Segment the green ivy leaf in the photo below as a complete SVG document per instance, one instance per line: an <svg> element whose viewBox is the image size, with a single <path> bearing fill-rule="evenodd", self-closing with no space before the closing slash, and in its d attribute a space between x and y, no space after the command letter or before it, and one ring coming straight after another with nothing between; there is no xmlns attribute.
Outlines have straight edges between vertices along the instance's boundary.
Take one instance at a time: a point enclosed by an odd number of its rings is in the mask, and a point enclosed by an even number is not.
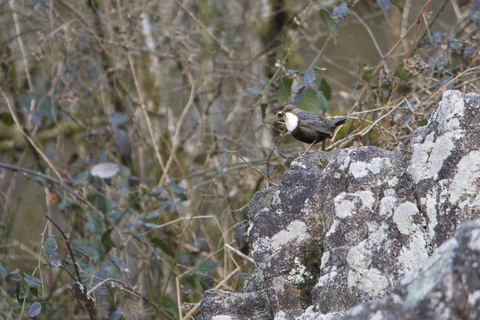
<svg viewBox="0 0 480 320"><path fill-rule="evenodd" d="M28 313L32 318L36 318L40 315L42 308L41 304L38 302L34 302L29 308Z"/></svg>
<svg viewBox="0 0 480 320"><path fill-rule="evenodd" d="M308 85L314 82L316 78L316 75L314 70L310 68L305 72L305 73L303 77L303 83L306 85Z"/></svg>
<svg viewBox="0 0 480 320"><path fill-rule="evenodd" d="M31 288L38 288L42 286L42 284L40 280L34 277L29 275L25 275L24 278L25 283Z"/></svg>
<svg viewBox="0 0 480 320"><path fill-rule="evenodd" d="M332 92L331 88L325 79L322 79L320 83L319 89L323 94L327 100L330 100L331 98L331 92Z"/></svg>
<svg viewBox="0 0 480 320"><path fill-rule="evenodd" d="M404 69L403 65L400 65L396 71L395 74L397 77L406 82L408 82L410 80L409 73Z"/></svg>
<svg viewBox="0 0 480 320"><path fill-rule="evenodd" d="M369 83L372 79L373 77L373 73L374 69L372 68L367 68L363 71L362 78L362 79Z"/></svg>
<svg viewBox="0 0 480 320"><path fill-rule="evenodd" d="M131 145L128 133L124 130L120 129L116 129L114 135L114 143L115 147L119 150L122 155L122 156L129 157L131 153Z"/></svg>
<svg viewBox="0 0 480 320"><path fill-rule="evenodd" d="M210 289L214 284L214 279L211 275L207 274L200 274L199 276L198 274L199 281L201 286L204 291Z"/></svg>
<svg viewBox="0 0 480 320"><path fill-rule="evenodd" d="M195 287L195 278L193 274L191 275L186 276L180 280L181 285L182 283L183 288L182 288L186 295L190 294L194 289Z"/></svg>
<svg viewBox="0 0 480 320"><path fill-rule="evenodd" d="M208 259L201 259L195 264L194 269L198 272L206 273L215 271L216 268L220 265L218 262Z"/></svg>
<svg viewBox="0 0 480 320"><path fill-rule="evenodd" d="M0 279L2 280L6 278L8 274L7 270L1 265L0 266Z"/></svg>
<svg viewBox="0 0 480 320"><path fill-rule="evenodd" d="M159 238L153 238L151 241L152 245L159 248L166 254L172 257L175 255L173 251L168 244L163 240Z"/></svg>
<svg viewBox="0 0 480 320"><path fill-rule="evenodd" d="M58 102L54 101L49 97L48 96L44 96L39 102L39 107L38 109L41 114L54 122L56 122L59 115L59 106Z"/></svg>
<svg viewBox="0 0 480 320"><path fill-rule="evenodd" d="M334 42L336 45L338 33L338 27L337 23L333 20L331 16L326 10L322 9L319 12L322 19L326 25L328 33L334 38Z"/></svg>
<svg viewBox="0 0 480 320"><path fill-rule="evenodd" d="M129 123L131 121L131 117L129 115L122 113L116 112L112 112L114 113L109 114L108 119L109 122L113 125L118 127L125 124Z"/></svg>
<svg viewBox="0 0 480 320"><path fill-rule="evenodd" d="M56 241L54 237L55 236L49 236L44 243L44 248L47 250L57 251L58 250L58 246Z"/></svg>
<svg viewBox="0 0 480 320"><path fill-rule="evenodd" d="M111 233L112 229L110 229L108 230L102 234L101 241L102 244L105 248L107 252L112 248L115 247L115 244L111 238Z"/></svg>
<svg viewBox="0 0 480 320"><path fill-rule="evenodd" d="M328 107L328 101L327 99L322 92L318 91L316 92L317 98L317 102L320 106L320 107L324 114L327 111Z"/></svg>
<svg viewBox="0 0 480 320"><path fill-rule="evenodd" d="M297 88L298 89L294 91L298 91L298 92L294 98L294 104L298 106L300 103L304 98L307 91L307 86L303 85L301 87Z"/></svg>
<svg viewBox="0 0 480 320"><path fill-rule="evenodd" d="M312 88L308 88L303 98L297 105L300 108L306 111L317 113L321 110L322 105L318 102L317 95L317 91L313 90Z"/></svg>
<svg viewBox="0 0 480 320"><path fill-rule="evenodd" d="M140 241L144 241L144 238L139 234L133 231L127 231L126 233L131 235L132 236L136 239Z"/></svg>

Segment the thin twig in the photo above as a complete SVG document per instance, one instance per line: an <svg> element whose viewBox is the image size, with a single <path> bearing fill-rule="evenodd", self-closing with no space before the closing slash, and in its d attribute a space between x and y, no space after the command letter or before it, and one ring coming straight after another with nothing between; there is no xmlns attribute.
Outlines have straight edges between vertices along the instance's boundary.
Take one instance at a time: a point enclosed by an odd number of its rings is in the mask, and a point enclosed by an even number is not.
<svg viewBox="0 0 480 320"><path fill-rule="evenodd" d="M416 18L414 23L412 23L408 29L406 31L397 41L392 47L386 55L385 53L385 57L387 57L391 56L394 51L396 50L397 46L401 44L403 40L409 33L417 23L420 23L422 14L427 10L431 0L428 0L428 1L422 8ZM360 104L360 101L367 90L369 86L369 83L366 83L362 88L355 102L352 107L347 114L351 114L355 108L356 109ZM375 76L383 65L383 63L379 63L375 68L372 73L372 76Z"/></svg>
<svg viewBox="0 0 480 320"><path fill-rule="evenodd" d="M170 182L170 178L167 171L154 136L154 132L153 128L147 109L145 102L146 101L142 87L138 79L132 57L128 49L125 50L128 62L130 67L136 90L138 95L140 106L142 110L145 120L147 124L148 131L154 150L157 160L161 167L163 172L163 175L168 182ZM121 28L125 43L128 43L127 38L126 28L126 24L122 13L120 0L115 1L117 4L120 23ZM172 200L178 214L180 215L181 211L175 198L174 193L171 187L170 183L168 183L167 188L172 196Z"/></svg>
<svg viewBox="0 0 480 320"><path fill-rule="evenodd" d="M76 198L86 204L90 208L95 211L103 220L106 216L81 195L75 192L72 188L67 185L62 181L54 178L45 174L28 169L7 164L3 163L0 163L0 168L8 169L13 171L22 172L40 177L44 179L59 185L71 194Z"/></svg>
<svg viewBox="0 0 480 320"><path fill-rule="evenodd" d="M14 111L12 102L12 98L5 92L3 87L0 87L0 91L6 102L8 108L16 125L18 129L25 138L37 152L47 164L59 179L62 179L62 177L58 171L56 169L53 164L44 153L36 144L33 140L25 131L21 125L21 124Z"/></svg>
<svg viewBox="0 0 480 320"><path fill-rule="evenodd" d="M15 6L15 0L10 0L9 2L12 13L13 18L16 32L18 36L17 35L17 39L22 56L24 65L23 68L25 72L30 91L35 91L35 90L31 74L30 73L29 60L24 46L23 39L21 35L20 25L16 11Z"/></svg>
<svg viewBox="0 0 480 320"><path fill-rule="evenodd" d="M221 42L204 24L192 13L186 8L185 7L181 1L177 0L175 0L175 1L179 7L180 6L196 23L200 25L200 26L220 47L224 51L231 57L233 58L234 57L234 53Z"/></svg>
<svg viewBox="0 0 480 320"><path fill-rule="evenodd" d="M77 281L81 283L81 280L80 271L74 256L73 251L70 245L70 241L66 235L60 227L47 215L45 215L45 218L51 222L57 229L61 234L63 238L65 241L66 245L71 257L75 272L77 276L76 282Z"/></svg>
<svg viewBox="0 0 480 320"><path fill-rule="evenodd" d="M95 292L94 291L102 285L106 283L110 283L113 284L121 290L123 291L131 294L138 298L142 299L144 301L154 308L156 311L169 319L173 320L174 319L154 304L152 301L136 290L128 286L124 283L121 281L111 278L103 279L96 276L92 274L89 275L91 275L95 278L100 280L101 281L97 284L87 292L87 296Z"/></svg>
<svg viewBox="0 0 480 320"><path fill-rule="evenodd" d="M231 152L234 153L243 161L253 170L260 174L264 179L270 183L275 186L277 186L279 185L269 179L266 175L259 170L253 166L245 159L243 157L239 152L229 151L227 149L227 152Z"/></svg>
<svg viewBox="0 0 480 320"><path fill-rule="evenodd" d="M383 63L383 65L387 73L389 73L388 67L386 63L385 62L385 56L384 56L380 47L377 41L375 36L370 28L360 16L354 11L350 9L350 11L357 19L362 24L369 34L376 49Z"/></svg>
<svg viewBox="0 0 480 320"><path fill-rule="evenodd" d="M191 87L189 99L183 110L177 123L174 135L172 139L172 147L170 151L170 155L165 166L164 173L160 180L159 185L163 185L166 177L166 173L169 169L179 144L181 128L185 118L193 103L195 92L195 87L193 78L190 72L187 70L186 74L187 74Z"/></svg>

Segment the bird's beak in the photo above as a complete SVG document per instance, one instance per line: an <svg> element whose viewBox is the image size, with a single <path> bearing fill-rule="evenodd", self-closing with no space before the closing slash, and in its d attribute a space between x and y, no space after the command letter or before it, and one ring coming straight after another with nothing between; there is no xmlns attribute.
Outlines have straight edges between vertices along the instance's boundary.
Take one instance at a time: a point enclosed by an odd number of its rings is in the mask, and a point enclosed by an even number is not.
<svg viewBox="0 0 480 320"><path fill-rule="evenodd" d="M275 116L280 117L284 115L284 112L282 111L280 111L275 114L277 115Z"/></svg>

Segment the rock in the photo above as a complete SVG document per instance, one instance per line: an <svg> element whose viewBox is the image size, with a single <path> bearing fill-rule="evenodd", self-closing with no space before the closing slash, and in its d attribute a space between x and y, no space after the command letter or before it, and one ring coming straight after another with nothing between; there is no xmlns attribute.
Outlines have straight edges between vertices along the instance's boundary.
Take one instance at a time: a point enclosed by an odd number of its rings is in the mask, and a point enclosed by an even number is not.
<svg viewBox="0 0 480 320"><path fill-rule="evenodd" d="M415 314L418 301L424 301L442 300L428 294L449 294L440 290L462 288L459 280L451 276L447 282L437 285L443 288L426 290L425 295L416 297L408 293L406 281L436 283L444 277L416 271L437 248L453 236L460 223L480 217L480 148L479 107L480 95L446 91L438 109L432 116L428 124L414 133L411 140L411 153L402 146L392 152L373 147L354 148L309 154L296 159L285 173L279 186L258 192L251 200L248 213L250 224L248 235L257 269L260 275L258 287L265 288L265 304L256 305L257 313L267 316L271 310L277 319L336 319L352 307L365 303L347 312L344 317L367 314L371 310L381 311L381 306ZM208 305L212 299L220 299L227 293L217 292L214 298L209 291L201 305ZM462 302L466 306L477 297L476 293L466 290L468 299ZM222 309L222 315L240 318L234 310ZM203 319L213 319L212 313L201 307ZM228 293L229 299L237 298L243 302L242 293ZM398 282L407 274L419 274L417 278ZM400 291L387 297L398 285ZM434 256L446 254L446 248ZM448 266L444 271L455 266L445 262ZM451 239L446 246L452 248ZM428 319L428 313L420 313ZM397 319L394 312L391 319ZM246 319L265 319L252 317Z"/></svg>
<svg viewBox="0 0 480 320"><path fill-rule="evenodd" d="M233 320L256 319L261 320L272 319L272 314L269 307L265 293L261 292L243 293L233 293L220 290L207 290L204 294L204 298L201 303L201 307L202 319L221 320Z"/></svg>
<svg viewBox="0 0 480 320"><path fill-rule="evenodd" d="M405 320L429 319L434 320L469 319L480 319L480 275L479 271L480 255L480 219L462 224L453 238L447 241L437 250L433 256L426 261L418 268L402 279L392 295L359 305L341 315L337 314L305 313L296 320L353 320L372 319Z"/></svg>

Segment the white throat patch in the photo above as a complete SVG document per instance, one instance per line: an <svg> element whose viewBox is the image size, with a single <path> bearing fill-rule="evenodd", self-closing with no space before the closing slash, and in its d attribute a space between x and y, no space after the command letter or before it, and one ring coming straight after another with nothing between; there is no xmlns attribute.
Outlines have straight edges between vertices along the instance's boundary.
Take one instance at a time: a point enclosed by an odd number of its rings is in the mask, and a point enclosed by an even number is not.
<svg viewBox="0 0 480 320"><path fill-rule="evenodd" d="M292 113L289 112L284 114L284 119L287 130L291 133L297 126L298 124L298 117Z"/></svg>

